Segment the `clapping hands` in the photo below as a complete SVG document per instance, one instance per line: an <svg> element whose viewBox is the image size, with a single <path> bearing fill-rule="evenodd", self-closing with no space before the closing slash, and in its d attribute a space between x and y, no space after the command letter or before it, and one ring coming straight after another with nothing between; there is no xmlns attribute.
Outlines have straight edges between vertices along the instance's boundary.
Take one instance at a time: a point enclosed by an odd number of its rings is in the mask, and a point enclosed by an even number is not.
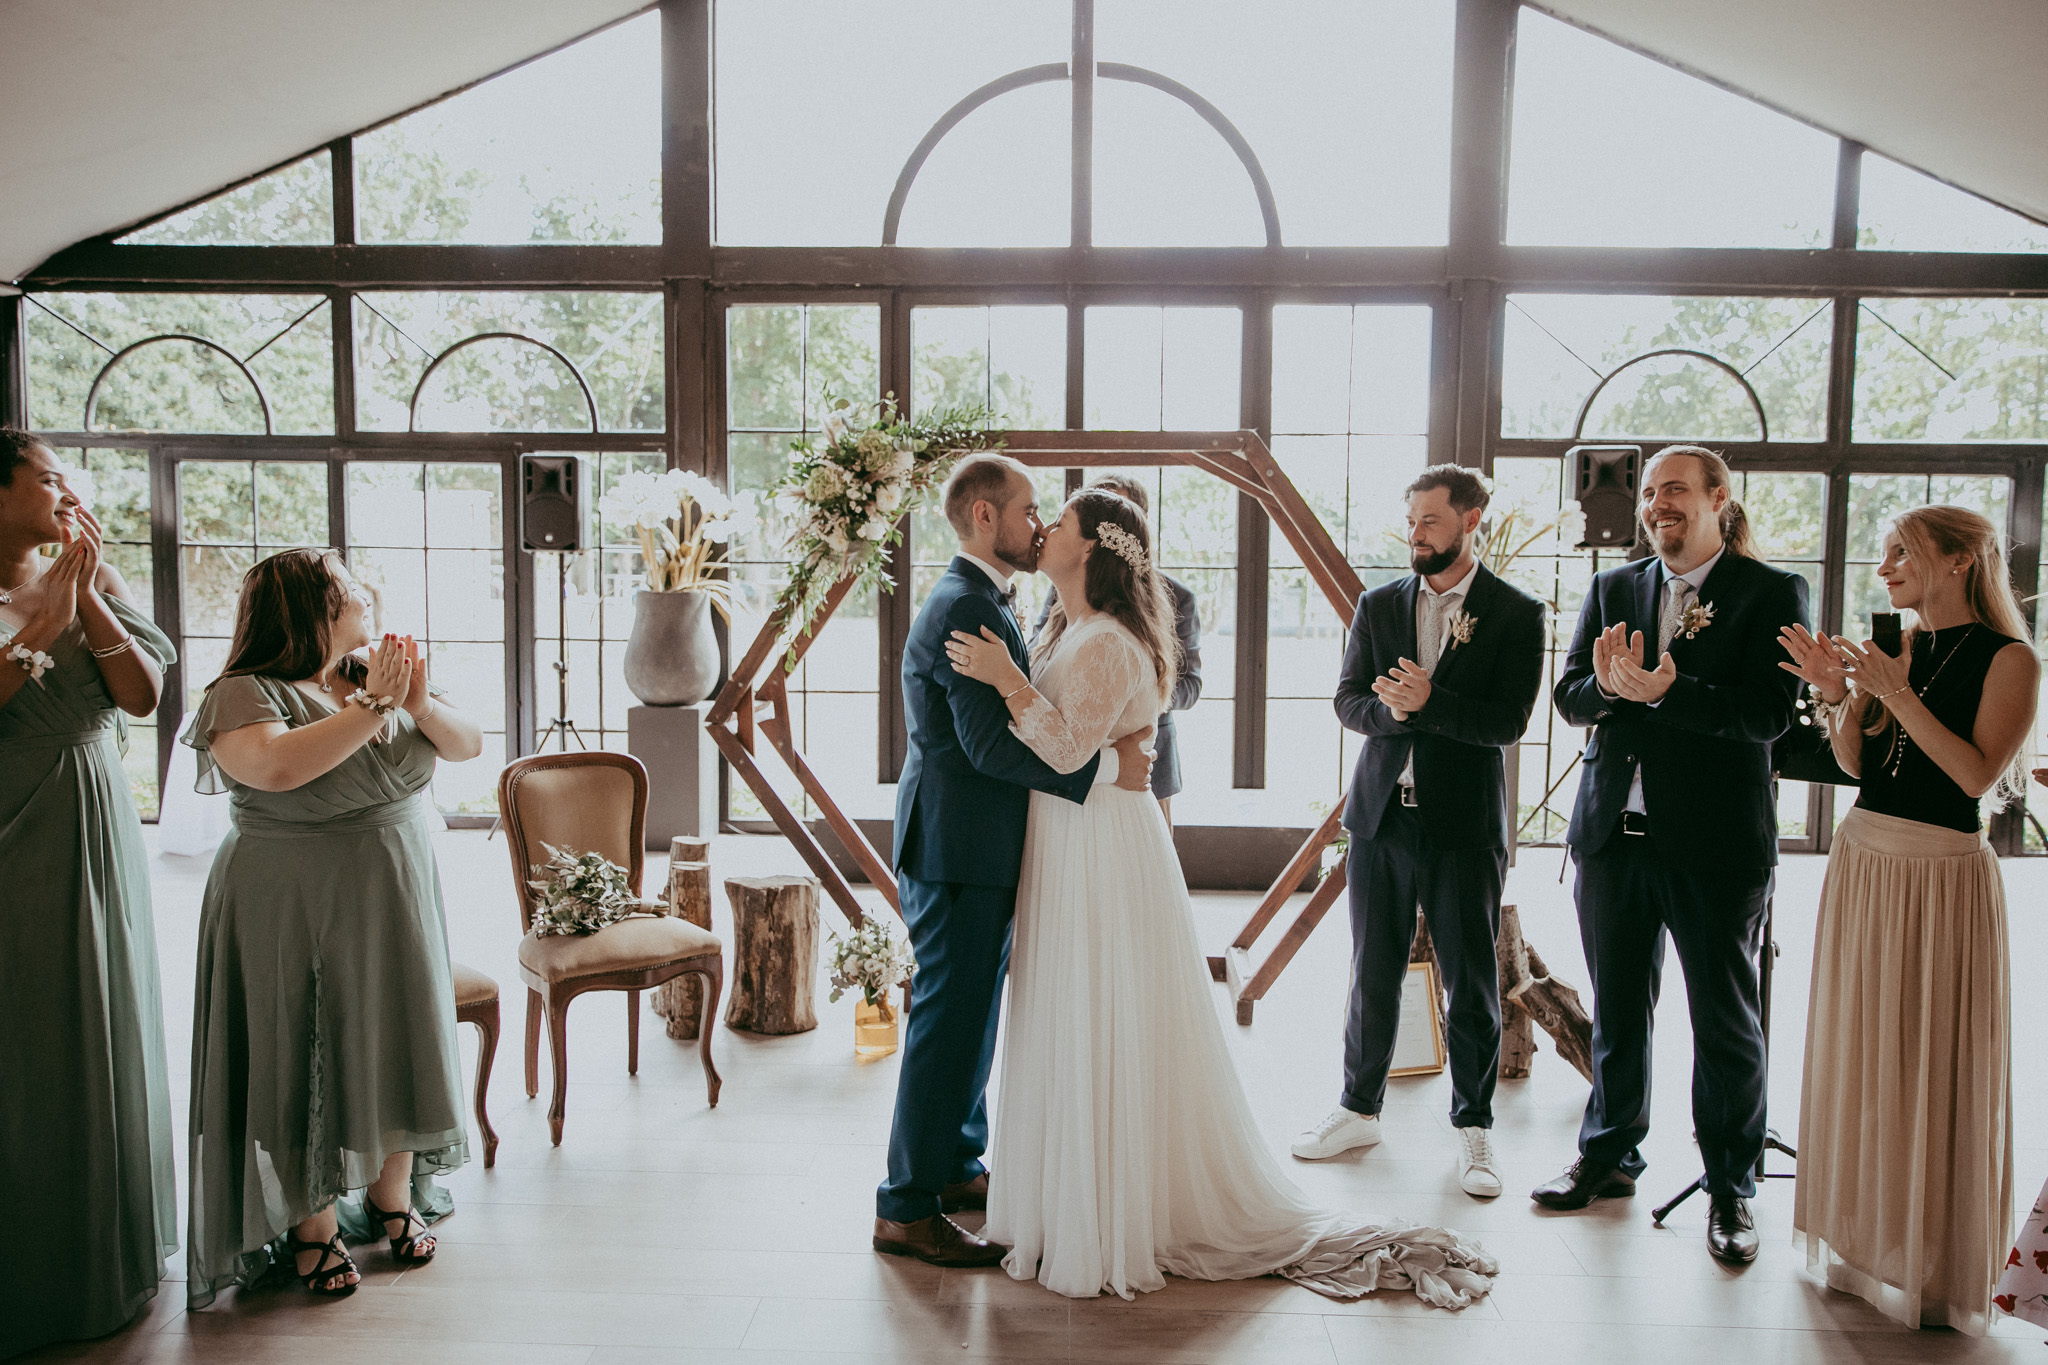
<svg viewBox="0 0 2048 1365"><path fill-rule="evenodd" d="M1662 654L1655 669L1644 668L1645 641L1641 631L1630 633L1625 623L1618 623L1600 632L1593 642L1593 664L1597 685L1609 696L1649 704L1661 701L1678 677L1675 662L1668 651Z"/></svg>
<svg viewBox="0 0 2048 1365"><path fill-rule="evenodd" d="M1429 675L1414 661L1401 657L1393 669L1371 683L1372 691L1393 714L1395 720L1404 722L1426 704L1433 688Z"/></svg>
<svg viewBox="0 0 2048 1365"><path fill-rule="evenodd" d="M419 688L425 689L424 669L417 669L418 650L411 636L403 637L387 633L370 656L364 690L381 705L410 701L417 671Z"/></svg>

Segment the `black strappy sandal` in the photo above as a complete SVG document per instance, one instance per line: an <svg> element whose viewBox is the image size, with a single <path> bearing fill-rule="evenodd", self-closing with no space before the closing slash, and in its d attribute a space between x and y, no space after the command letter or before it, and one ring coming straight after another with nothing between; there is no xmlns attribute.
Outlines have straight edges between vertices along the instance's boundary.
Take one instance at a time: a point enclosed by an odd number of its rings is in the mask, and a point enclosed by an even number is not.
<svg viewBox="0 0 2048 1365"><path fill-rule="evenodd" d="M324 1241L302 1241L293 1235L287 1234L288 1251L294 1258L294 1273L308 1290L325 1297L338 1298L353 1295L359 1283L329 1283L351 1273L361 1274L337 1234ZM301 1273L296 1271L296 1255L307 1250L319 1251L322 1255L312 1271ZM339 1257L338 1264L332 1263L330 1257Z"/></svg>
<svg viewBox="0 0 2048 1365"><path fill-rule="evenodd" d="M363 1200L365 1213L387 1236L392 1257L402 1263L410 1265L423 1265L433 1260L437 1239L427 1234L427 1225L408 1204L403 1211L391 1212L380 1209L365 1189ZM388 1222L403 1219L405 1226L402 1234L389 1233ZM417 1225L418 1233L412 1231Z"/></svg>

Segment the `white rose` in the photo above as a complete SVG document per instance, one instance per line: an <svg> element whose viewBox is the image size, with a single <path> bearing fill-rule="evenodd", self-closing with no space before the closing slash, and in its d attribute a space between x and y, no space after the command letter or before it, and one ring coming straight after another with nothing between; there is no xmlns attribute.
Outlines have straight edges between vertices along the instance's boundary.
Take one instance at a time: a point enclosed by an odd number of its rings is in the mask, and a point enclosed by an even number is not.
<svg viewBox="0 0 2048 1365"><path fill-rule="evenodd" d="M889 523L884 517L876 516L869 519L860 527L859 534L861 538L872 541L879 541L888 533Z"/></svg>
<svg viewBox="0 0 2048 1365"><path fill-rule="evenodd" d="M894 513L901 506L903 494L900 484L890 483L883 485L874 492L874 505L879 511L885 513Z"/></svg>
<svg viewBox="0 0 2048 1365"><path fill-rule="evenodd" d="M886 472L890 478L900 480L906 478L915 470L915 456L910 450L899 450L894 453Z"/></svg>

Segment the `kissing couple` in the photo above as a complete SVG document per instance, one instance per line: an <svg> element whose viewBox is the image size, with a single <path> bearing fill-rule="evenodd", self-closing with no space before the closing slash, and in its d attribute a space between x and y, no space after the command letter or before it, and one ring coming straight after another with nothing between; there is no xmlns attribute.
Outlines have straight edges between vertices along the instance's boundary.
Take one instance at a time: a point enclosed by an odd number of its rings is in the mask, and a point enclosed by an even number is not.
<svg viewBox="0 0 2048 1365"><path fill-rule="evenodd" d="M1008 456L982 452L963 459L944 487L944 512L961 546L912 626L902 667L909 747L898 790L893 857L916 970L874 1248L953 1268L996 1265L1073 1298L1161 1289L1165 1273L1216 1281L1278 1273L1336 1299L1407 1287L1435 1306L1461 1309L1486 1293L1499 1267L1483 1250L1447 1230L1362 1220L1312 1206L1265 1148L1225 1045L1171 833L1149 788L1148 740L1178 665L1172 615L1143 516L1129 500L1102 488L1082 488L1045 527L1026 467ZM1059 594L1029 663L1010 582L1017 572L1043 571ZM1010 966L1012 1006L992 1145L986 1104L1005 973ZM978 1237L945 1215L985 1208L987 1225Z"/></svg>

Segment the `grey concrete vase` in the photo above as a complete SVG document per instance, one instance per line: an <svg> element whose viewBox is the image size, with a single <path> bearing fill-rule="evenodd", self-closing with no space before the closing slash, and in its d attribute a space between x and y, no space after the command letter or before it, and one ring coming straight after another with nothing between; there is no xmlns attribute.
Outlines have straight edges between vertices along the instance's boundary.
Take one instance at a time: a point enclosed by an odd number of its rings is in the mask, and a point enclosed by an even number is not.
<svg viewBox="0 0 2048 1365"><path fill-rule="evenodd" d="M627 686L642 703L653 706L693 705L712 696L719 670L719 654L711 620L712 604L709 595L695 590L659 592L641 590L635 594L635 615L622 666Z"/></svg>

